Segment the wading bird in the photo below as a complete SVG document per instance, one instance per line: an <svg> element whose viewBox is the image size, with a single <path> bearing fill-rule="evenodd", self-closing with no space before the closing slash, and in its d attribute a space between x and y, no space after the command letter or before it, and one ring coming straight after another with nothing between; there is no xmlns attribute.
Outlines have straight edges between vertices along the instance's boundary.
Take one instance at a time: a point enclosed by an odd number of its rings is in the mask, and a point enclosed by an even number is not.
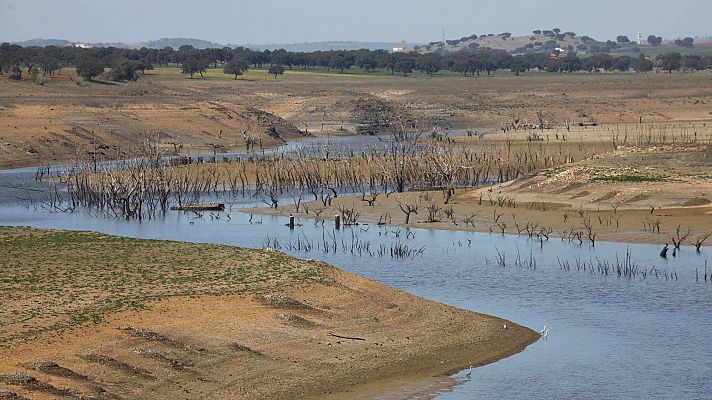
<svg viewBox="0 0 712 400"><path fill-rule="evenodd" d="M469 379L471 377L472 369L472 365L470 365L468 373L464 376Z"/></svg>

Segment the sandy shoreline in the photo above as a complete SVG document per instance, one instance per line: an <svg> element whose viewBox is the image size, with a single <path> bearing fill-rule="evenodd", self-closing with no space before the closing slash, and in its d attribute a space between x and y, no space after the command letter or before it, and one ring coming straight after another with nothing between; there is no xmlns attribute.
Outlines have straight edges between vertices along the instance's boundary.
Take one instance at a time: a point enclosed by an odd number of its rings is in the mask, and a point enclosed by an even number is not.
<svg viewBox="0 0 712 400"><path fill-rule="evenodd" d="M288 216L292 214L299 218L316 218L315 213L307 214L304 209L317 210L331 222L341 206L359 214L358 223L381 223L391 226L528 235L544 231L549 240L561 240L579 243L579 232L583 242L590 244L589 232L594 241L608 241L657 244L672 243L672 239L690 232L683 244L691 247L707 236L702 245L707 246L712 243L712 187L711 175L712 147L705 145L667 145L661 146L624 147L576 162L553 167L500 184L477 188L457 188L449 202L445 204L443 191L379 194L373 206L369 206L359 195L343 195L333 200L330 208L319 202L304 201L299 213L288 201L278 209L260 208L241 210L250 213ZM411 214L408 226L401 207L417 207L417 213ZM431 207L438 210L433 215L427 210Z"/></svg>
<svg viewBox="0 0 712 400"><path fill-rule="evenodd" d="M544 203L545 212L538 209L503 209L488 205L474 206L471 200L458 201L461 197L455 197L451 204L461 217L457 225L446 219L439 222L425 222L425 217L413 216L409 224L404 223L402 214L394 200L390 201L384 206L371 208L359 205L359 197L343 197L333 201L334 212L324 214L339 214L335 207L339 204L350 206L355 204L361 214L359 222L374 225L379 223L380 216L385 213L390 214L392 222L386 226L499 234L502 234L492 217L494 212L503 214L500 221L508 225L505 234L528 235L527 231L517 232L515 224L519 224L519 229L523 229L527 223L536 224L554 229L549 235L549 240L561 240L560 235L573 229L579 231L583 229L582 222L584 218L592 219L596 226L596 241L607 241L629 243L660 244L671 243L669 234L672 234L677 224L685 229L689 227L693 233L686 245L691 246L698 235L712 230L712 207L706 206L678 208L658 208L652 215L649 209L620 209L615 212L608 210L587 210L586 217L580 217L578 213L579 208L557 203ZM291 214L298 218L307 219L318 219L313 214L297 213L292 206L285 206L276 210L263 207L244 209L240 211L260 215L271 215L287 217ZM665 217L667 221L659 233L644 230L641 220L651 217ZM475 226L465 225L461 218L466 214L472 216ZM419 192L392 196L401 198L417 197ZM619 219L619 227L614 226L616 222L606 225L612 216ZM712 242L706 240L703 246L711 246ZM603 223L599 223L598 217L603 219ZM334 223L331 217L327 223ZM591 242L584 237L584 243ZM537 202L534 207L538 207L541 202ZM440 196L439 192L433 196Z"/></svg>
<svg viewBox="0 0 712 400"><path fill-rule="evenodd" d="M148 302L144 309L126 310L108 314L101 322L84 324L66 330L45 332L34 338L13 342L12 347L0 347L0 388L31 399L42 399L72 394L102 398L241 398L259 399L278 398L356 398L365 390L392 389L402 384L418 386L426 378L440 376L473 365L490 363L518 352L539 338L536 332L507 321L508 330L503 329L504 320L432 302L320 263L307 261L307 267L319 270L319 281L270 291L269 295L253 294L214 296L165 296L160 300ZM4 240L17 239L14 235L33 235L37 230L14 228L0 235L0 250ZM36 381L18 379L14 371L33 377ZM8 308L22 310L22 304L10 301Z"/></svg>

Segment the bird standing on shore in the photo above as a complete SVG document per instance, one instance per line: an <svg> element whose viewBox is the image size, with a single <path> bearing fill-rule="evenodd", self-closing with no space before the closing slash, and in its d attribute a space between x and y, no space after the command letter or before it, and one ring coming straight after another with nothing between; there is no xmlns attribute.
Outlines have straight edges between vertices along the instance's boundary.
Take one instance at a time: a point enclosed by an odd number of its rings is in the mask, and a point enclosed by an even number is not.
<svg viewBox="0 0 712 400"><path fill-rule="evenodd" d="M471 378L472 369L472 365L470 365L468 373L464 376L469 379L470 378Z"/></svg>

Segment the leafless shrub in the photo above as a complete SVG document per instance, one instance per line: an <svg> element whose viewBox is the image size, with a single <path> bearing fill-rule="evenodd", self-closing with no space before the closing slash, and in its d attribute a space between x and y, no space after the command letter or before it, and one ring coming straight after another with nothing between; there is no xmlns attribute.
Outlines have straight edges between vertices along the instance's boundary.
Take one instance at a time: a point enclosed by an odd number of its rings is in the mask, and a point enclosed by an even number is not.
<svg viewBox="0 0 712 400"><path fill-rule="evenodd" d="M369 207L373 207L379 195L380 194L376 192L372 192L367 195L368 194L364 193L363 192L361 200L367 203Z"/></svg>
<svg viewBox="0 0 712 400"><path fill-rule="evenodd" d="M396 201L398 205L401 210L405 215L405 219L404 223L407 224L409 223L411 214L418 214L418 210L420 205L419 201L414 204L402 203L401 201L397 199Z"/></svg>
<svg viewBox="0 0 712 400"><path fill-rule="evenodd" d="M359 212L355 210L355 206L352 204L351 208L347 208L347 207L340 205L336 208L340 211L341 219L342 223L346 226L354 225L358 225L358 220L360 216Z"/></svg>
<svg viewBox="0 0 712 400"><path fill-rule="evenodd" d="M699 252L701 247L710 236L712 236L712 232L708 232L697 237L695 243L696 251Z"/></svg>
<svg viewBox="0 0 712 400"><path fill-rule="evenodd" d="M692 233L688 227L686 231L681 231L681 226L677 225L674 235L670 235L670 239L673 243L675 249L679 250L681 245L683 244Z"/></svg>

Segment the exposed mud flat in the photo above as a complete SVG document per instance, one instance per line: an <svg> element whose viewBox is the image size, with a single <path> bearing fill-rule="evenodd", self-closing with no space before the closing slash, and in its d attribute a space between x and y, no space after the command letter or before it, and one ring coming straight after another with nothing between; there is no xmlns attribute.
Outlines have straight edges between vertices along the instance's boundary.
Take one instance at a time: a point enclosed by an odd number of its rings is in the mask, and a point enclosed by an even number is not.
<svg viewBox="0 0 712 400"><path fill-rule="evenodd" d="M116 399L131 398L245 398L253 399L317 397L325 394L347 392L365 384L376 385L381 380L405 382L441 375L466 366L489 363L520 351L539 337L534 331L497 318L469 312L426 300L317 262L321 279L260 294L191 296L179 296L148 302L145 309L125 310L105 315L102 322L41 334L32 339L16 341L13 346L0 349L0 387L3 398L44 399L50 397ZM5 235L36 235L43 231L14 228ZM106 236L91 234L83 240L101 240Z"/></svg>

